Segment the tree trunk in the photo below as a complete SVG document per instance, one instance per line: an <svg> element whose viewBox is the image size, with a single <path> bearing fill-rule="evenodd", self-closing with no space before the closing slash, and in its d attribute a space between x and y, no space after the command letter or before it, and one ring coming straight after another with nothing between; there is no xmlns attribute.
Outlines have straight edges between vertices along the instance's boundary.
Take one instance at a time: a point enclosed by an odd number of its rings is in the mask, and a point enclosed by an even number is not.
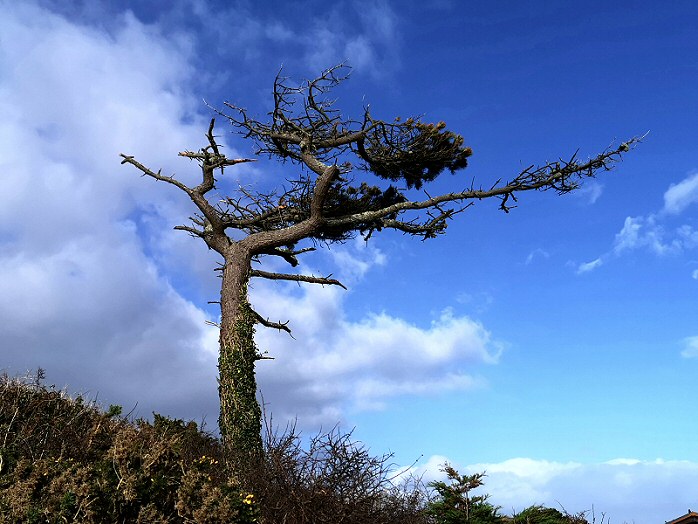
<svg viewBox="0 0 698 524"><path fill-rule="evenodd" d="M232 457L248 461L260 457L262 453L261 426L261 410L256 398L257 387L255 373L255 363L258 358L258 354L254 339L255 321L248 299L248 290L251 256L249 252L233 244L226 254L221 293L221 310L219 367L219 386L220 408L219 426L225 447L229 450Z"/></svg>

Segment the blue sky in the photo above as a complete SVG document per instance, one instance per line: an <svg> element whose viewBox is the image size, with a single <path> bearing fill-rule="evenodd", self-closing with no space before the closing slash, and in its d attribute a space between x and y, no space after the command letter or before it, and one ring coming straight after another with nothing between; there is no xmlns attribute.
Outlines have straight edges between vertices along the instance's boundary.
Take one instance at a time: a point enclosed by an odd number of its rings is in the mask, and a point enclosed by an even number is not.
<svg viewBox="0 0 698 524"><path fill-rule="evenodd" d="M587 157L633 136L650 134L620 165L571 195L530 194L507 216L486 200L457 217L444 236L428 243L389 233L310 255L302 263L306 271L335 273L350 290L255 283L251 298L268 317L290 320L295 338L260 330L257 343L276 359L259 363L259 382L268 409L278 423L295 417L306 434L339 422L378 453L392 450L399 465L413 462L431 478L446 459L463 471L487 471L487 490L506 512L536 503L605 513L611 522L662 523L698 505L698 421L692 384L698 372L698 202L697 3L690 1L658 2L265 2L50 2L0 2L0 368L14 375L42 366L51 382L148 415L153 411L216 424L216 331L205 324L217 314L206 301L217 299L216 258L188 236L171 229L191 215L191 205L172 188L144 178L118 162L121 152L193 182L197 174L176 152L201 147L211 114L203 100L218 108L228 100L262 116L269 110L271 83L279 69L298 81L345 60L353 67L351 79L337 91L338 105L355 116L367 102L378 117L421 115L462 134L474 151L468 170L440 178L428 191L436 193L515 176L523 166L578 154ZM289 170L264 159L226 174L232 184L279 185ZM253 147L218 124L230 153L251 156Z"/></svg>

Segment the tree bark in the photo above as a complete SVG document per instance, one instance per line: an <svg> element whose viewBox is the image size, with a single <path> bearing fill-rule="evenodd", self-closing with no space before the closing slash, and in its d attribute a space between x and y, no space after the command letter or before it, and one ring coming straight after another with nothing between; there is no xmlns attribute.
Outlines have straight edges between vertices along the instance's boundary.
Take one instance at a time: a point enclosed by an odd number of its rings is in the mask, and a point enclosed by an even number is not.
<svg viewBox="0 0 698 524"><path fill-rule="evenodd" d="M257 388L255 372L255 363L258 358L258 353L254 340L256 319L248 301L248 285L250 277L251 253L237 244L231 244L225 254L225 265L223 271L221 291L221 308L219 368L219 394L221 407L219 425L223 441L233 457L238 457L246 461L262 455L261 424L261 409L256 398Z"/></svg>

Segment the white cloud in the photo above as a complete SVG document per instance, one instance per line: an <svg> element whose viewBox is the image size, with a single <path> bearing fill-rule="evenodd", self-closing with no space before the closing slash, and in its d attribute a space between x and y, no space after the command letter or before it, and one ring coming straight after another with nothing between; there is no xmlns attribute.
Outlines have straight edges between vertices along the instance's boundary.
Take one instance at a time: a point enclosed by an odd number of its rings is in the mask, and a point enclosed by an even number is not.
<svg viewBox="0 0 698 524"><path fill-rule="evenodd" d="M118 153L132 154L145 163L193 184L197 175L188 162L177 161L176 152L200 144L208 122L189 90L196 72L190 65L187 38L165 39L157 27L145 25L127 13L110 22L109 31L75 24L64 17L26 2L3 5L0 92L0 165L5 190L0 195L0 305L3 364L11 374L42 366L52 382L99 394L100 400L138 406L138 415L146 416L153 410L182 417L217 416L216 379L217 332L205 325L206 313L181 293L216 292L214 261L204 247L171 227L191 214L191 202L176 189L139 176L134 169L119 164ZM307 417L308 424L318 421L336 423L348 409L378 408L394 395L430 394L478 387L482 382L473 372L478 365L497 362L499 347L480 323L445 311L427 326L418 326L383 312L350 321L345 314L343 289L255 283L254 298L264 315L292 320L297 340L259 329L260 349L274 347L275 362L260 362L260 383L275 414ZM377 247L356 242L330 252L343 278L359 280L371 267L385 263L385 256ZM274 28L274 39L288 39L285 27ZM389 35L389 26L381 26L380 35Z"/></svg>
<svg viewBox="0 0 698 524"><path fill-rule="evenodd" d="M691 275L693 279L698 280L698 269L697 269L693 271Z"/></svg>
<svg viewBox="0 0 698 524"><path fill-rule="evenodd" d="M504 513L512 514L536 503L574 513L594 509L596 518L600 519L603 513L607 522L634 522L638 524L653 524L670 520L684 514L687 508L692 507L698 494L695 487L698 482L698 463L686 461L648 460L621 458L599 463L557 462L527 458L515 458L496 463L479 463L461 467L454 463L455 468L464 473L486 472L485 483L478 493L489 493L493 504L501 506ZM424 473L424 480L444 479L438 468L445 462L453 462L441 456L430 458L424 466L416 468L416 473Z"/></svg>
<svg viewBox="0 0 698 524"><path fill-rule="evenodd" d="M578 468L580 464L575 462L563 463L541 460L535 460L528 458L513 458L500 463L485 463L469 465L467 469L478 471L487 471L489 475L511 475L523 479L527 479L530 483L539 485L547 483L553 478L567 472Z"/></svg>
<svg viewBox="0 0 698 524"><path fill-rule="evenodd" d="M625 250L637 248L640 244L640 234L639 234L643 221L642 217L626 217L623 227L619 233L616 236L614 244L614 250L619 253Z"/></svg>
<svg viewBox="0 0 698 524"><path fill-rule="evenodd" d="M622 228L615 236L611 253L606 253L589 263L578 266L577 272L581 273L594 269L610 255L619 256L640 249L646 249L659 256L674 255L680 254L687 250L698 247L698 230L686 223L675 226L671 225L670 219L672 215L678 215L687 209L690 205L698 200L698 172L693 172L681 181L669 187L664 194L664 207L658 212L625 218Z"/></svg>
<svg viewBox="0 0 698 524"><path fill-rule="evenodd" d="M334 264L342 274L354 281L362 278L372 267L379 266L384 266L387 262L387 257L383 252L372 243L364 241L361 236L357 236L351 243L350 249L342 245L334 246L330 246L329 252Z"/></svg>
<svg viewBox="0 0 698 524"><path fill-rule="evenodd" d="M698 202L698 171L690 174L685 178L679 182L670 186L664 194L664 211L670 214L678 214L682 212L689 206L694 203Z"/></svg>
<svg viewBox="0 0 698 524"><path fill-rule="evenodd" d="M136 224L146 212L168 227L152 234L166 246L174 218L190 214L185 200L119 164L118 152L137 154L143 161L173 171L176 151L201 141L205 121L195 113L199 103L186 92L193 71L188 64L188 50L125 13L115 24L113 32L73 24L66 19L27 2L2 5L0 61L0 112L4 115L0 130L0 169L7 191L0 192L0 238L4 240L0 258L0 313L5 320L0 328L4 365L10 373L43 366L49 381L98 394L101 400L126 404L127 411L138 402L138 414L146 416L152 409L194 418L217 412L215 388L215 334L203 324L207 315L175 291L145 248Z"/></svg>
<svg viewBox="0 0 698 524"><path fill-rule="evenodd" d="M163 26L191 24L193 18L202 28L202 51L209 55L213 53L225 58L242 59L255 69L263 58L261 49L271 50L276 62L269 65L274 69L283 65L290 71L306 68L314 75L340 63L348 62L355 71L379 77L394 70L400 63L400 35L398 31L398 17L389 2L323 4L320 8L310 9L302 16L285 16L284 8L276 9L273 15L266 16L242 2L234 2L228 8L203 1L178 3L159 14ZM228 73L221 72L212 81L216 82ZM216 24L209 23L212 18L217 20Z"/></svg>
<svg viewBox="0 0 698 524"><path fill-rule="evenodd" d="M394 70L399 63L399 36L397 28L397 17L388 2L380 2L355 5L357 18L353 25L335 10L321 20L315 20L314 29L310 31L304 29L298 31L299 38L305 45L306 64L314 71L319 71L336 64L346 61L357 70L367 72L375 76L379 76ZM332 20L331 24L327 24L327 18Z"/></svg>
<svg viewBox="0 0 698 524"><path fill-rule="evenodd" d="M605 462L605 464L614 465L625 465L630 466L638 464L642 464L640 463L643 462L637 459L627 458L619 458L615 459L612 459L608 461Z"/></svg>
<svg viewBox="0 0 698 524"><path fill-rule="evenodd" d="M648 218L641 217L626 217L623 227L616 236L614 244L614 252L620 253L626 250L631 250L647 246L655 246L654 252L661 252L663 244L658 240L662 235L661 229L658 229L653 215Z"/></svg>
<svg viewBox="0 0 698 524"><path fill-rule="evenodd" d="M681 356L685 358L698 358L698 336L691 336L683 339L684 348L681 352Z"/></svg>
<svg viewBox="0 0 698 524"><path fill-rule="evenodd" d="M580 263L577 269L577 274L581 274L589 272L601 266L603 262L601 258L596 258L595 260L585 263Z"/></svg>
<svg viewBox="0 0 698 524"><path fill-rule="evenodd" d="M489 310L495 301L494 297L488 292L482 292L470 293L464 292L456 295L455 299L457 303L465 305L471 310L478 314L481 314Z"/></svg>
<svg viewBox="0 0 698 524"><path fill-rule="evenodd" d="M698 231L689 225L685 224L676 229L677 242L684 249L690 249L695 248L698 244Z"/></svg>
<svg viewBox="0 0 698 524"><path fill-rule="evenodd" d="M538 248L528 254L525 263L527 265L531 264L534 260L534 259L542 257L543 258L548 259L551 255L546 251L542 249Z"/></svg>
<svg viewBox="0 0 698 524"><path fill-rule="evenodd" d="M614 250L616 254L641 248L646 248L658 255L664 255L675 254L693 246L695 241L693 229L685 225L678 228L673 233L667 233L665 227L660 222L659 215L651 214L646 217L641 216L635 217L626 217L623 228L616 236L614 243Z"/></svg>
<svg viewBox="0 0 698 524"><path fill-rule="evenodd" d="M261 363L258 372L261 390L273 413L284 418L297 416L304 422L336 423L337 419L323 419L327 415L334 417L345 410L381 409L390 398L401 395L421 395L476 388L483 384L483 380L474 373L479 365L497 363L501 349L482 325L467 317L457 317L447 310L425 327L420 327L384 313L366 315L357 321L350 321L344 316L343 302L347 292L334 288L305 287L300 289L261 282L254 285L252 303L264 305L264 315L274 319L290 319L297 341L269 330L260 330L257 337L260 349L273 348L274 361Z"/></svg>
<svg viewBox="0 0 698 524"><path fill-rule="evenodd" d="M587 202L588 204L593 205L601 196L603 192L604 186L597 181L593 180L584 183L580 189L573 193Z"/></svg>

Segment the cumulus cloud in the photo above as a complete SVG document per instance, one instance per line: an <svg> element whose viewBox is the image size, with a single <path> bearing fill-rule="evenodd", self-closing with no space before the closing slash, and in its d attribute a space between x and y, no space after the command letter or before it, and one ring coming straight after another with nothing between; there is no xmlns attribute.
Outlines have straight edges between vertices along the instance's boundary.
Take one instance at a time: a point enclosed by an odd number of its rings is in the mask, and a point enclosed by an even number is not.
<svg viewBox="0 0 698 524"><path fill-rule="evenodd" d="M372 243L367 243L361 236L357 236L352 242L352 249L346 249L342 247L332 248L328 251L334 264L342 274L354 281L361 279L367 273L369 269L375 266L384 266L387 262L387 257L381 250Z"/></svg>
<svg viewBox="0 0 698 524"><path fill-rule="evenodd" d="M173 154L201 143L208 122L190 88L197 71L192 67L188 38L164 38L159 27L144 24L127 12L118 15L106 29L72 20L28 2L3 4L0 93L0 159L4 190L0 195L0 304L3 369L15 374L42 366L51 382L99 395L99 400L137 407L136 415L147 416L154 410L184 418L217 417L216 376L217 332L204 323L209 318L200 295L216 296L218 281L211 269L215 262L203 246L171 228L191 214L191 202L176 189L143 177L128 166L119 165L118 153L132 154L147 165L173 173L189 185L196 182L197 173ZM348 319L344 310L345 290L255 282L253 298L264 314L294 322L296 340L261 329L258 335L261 349L274 348L275 363L260 362L260 383L275 414L335 424L350 409L377 409L395 395L430 394L478 387L477 365L497 362L499 349L487 330L474 320L444 311L429 324L419 326L384 312L368 313L358 319ZM359 242L333 249L328 258L348 282L359 281L371 267L384 264L387 258L377 247ZM244 182L245 169L228 175ZM275 28L276 38L285 39L284 27ZM387 35L390 24L378 29Z"/></svg>
<svg viewBox="0 0 698 524"><path fill-rule="evenodd" d="M484 381L475 373L479 365L497 363L502 348L482 325L468 317L455 315L447 309L425 326L418 326L384 312L369 313L354 322L346 318L343 305L346 291L331 288L280 286L256 281L251 297L253 302L264 306L264 313L272 318L289 319L297 341L268 330L261 330L257 336L260 349L272 348L273 362L260 364L258 373L261 389L272 413L283 418L298 416L300 420L312 423L335 424L342 413L355 410L382 409L391 398L401 395L427 395L482 387Z"/></svg>
<svg viewBox="0 0 698 524"><path fill-rule="evenodd" d="M177 292L156 262L154 244L146 249L140 229L145 217L170 227L153 228L153 238L166 247L173 219L190 213L186 201L119 165L118 152L134 153L145 161L174 171L173 152L199 142L206 123L196 112L199 103L186 92L192 72L186 47L164 38L126 12L111 32L77 24L28 2L3 5L0 91L0 163L5 190L0 195L0 313L6 320L0 327L4 368L13 374L43 366L49 381L98 395L105 402L119 402L145 416L154 410L195 418L215 411L215 333L205 326L206 314Z"/></svg>
<svg viewBox="0 0 698 524"><path fill-rule="evenodd" d="M695 487L698 480L698 463L688 461L644 460L620 458L600 463L558 462L525 458L514 458L496 463L478 463L465 466L453 465L460 471L467 473L486 472L485 483L479 492L491 494L491 503L501 506L503 512L511 514L534 504L540 504L558 509L563 508L571 514L594 509L597 520L604 514L606 522L634 522L638 524L649 524L668 521L685 513L687 508L692 506L698 493ZM445 462L450 462L444 457L438 456L429 458L425 465L417 468L427 481L434 479L444 480L439 468Z"/></svg>
<svg viewBox="0 0 698 524"><path fill-rule="evenodd" d="M613 249L616 254L635 249L646 248L658 255L664 255L681 252L685 247L690 247L692 234L690 226L681 226L672 234L668 234L656 215L652 214L646 217L626 217L622 230L616 235Z"/></svg>
<svg viewBox="0 0 698 524"><path fill-rule="evenodd" d="M628 249L633 249L637 247L641 244L640 237L640 231L642 227L643 218L639 217L635 218L631 217L626 217L623 227L620 232L616 235L614 243L614 250L618 253Z"/></svg>
<svg viewBox="0 0 698 524"><path fill-rule="evenodd" d="M698 171L691 173L685 178L679 182L670 186L664 194L664 206L663 210L667 213L676 214L683 212L689 206L694 203L698 202Z"/></svg>
<svg viewBox="0 0 698 524"><path fill-rule="evenodd" d="M597 268L608 258L625 254L638 250L647 250L659 256L678 255L698 246L698 231L689 223L675 225L678 216L685 212L691 204L698 200L698 173L692 172L679 182L671 185L664 194L664 206L660 211L643 215L626 217L621 229L615 236L612 249L591 262L577 265L577 274L585 273Z"/></svg>

